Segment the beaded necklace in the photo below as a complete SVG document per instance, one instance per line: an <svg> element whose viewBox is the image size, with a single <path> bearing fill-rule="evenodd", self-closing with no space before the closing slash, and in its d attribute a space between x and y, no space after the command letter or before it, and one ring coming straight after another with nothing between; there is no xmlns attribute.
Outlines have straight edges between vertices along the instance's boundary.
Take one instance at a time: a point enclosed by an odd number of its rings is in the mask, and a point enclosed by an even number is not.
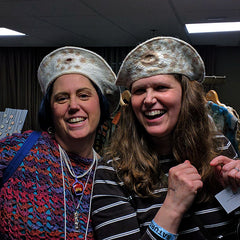
<svg viewBox="0 0 240 240"><path fill-rule="evenodd" d="M94 164L96 164L93 176L93 180L94 180L97 166L97 155L94 149L93 150L93 162L87 171L82 174L78 176L76 175L70 160L67 154L63 148L59 145L60 158L61 162L62 177L63 183L64 204L64 214L65 218L64 225L64 234L65 238L63 239L66 239L66 224L67 220L66 207L66 193L65 189L64 168L64 162L69 172L75 179L75 181L72 187L76 196L78 197L80 196L77 206L75 207L74 216L74 222L75 232L79 232L80 228L79 223L79 214L80 216L79 208L81 204L85 189L88 183ZM91 191L90 201L89 206L87 224L85 234L85 239L87 239L87 234L89 225L91 208L92 198L93 191ZM85 185L77 180L80 178L86 176L89 172L89 174L85 183ZM74 197L70 192L73 201L74 203Z"/></svg>

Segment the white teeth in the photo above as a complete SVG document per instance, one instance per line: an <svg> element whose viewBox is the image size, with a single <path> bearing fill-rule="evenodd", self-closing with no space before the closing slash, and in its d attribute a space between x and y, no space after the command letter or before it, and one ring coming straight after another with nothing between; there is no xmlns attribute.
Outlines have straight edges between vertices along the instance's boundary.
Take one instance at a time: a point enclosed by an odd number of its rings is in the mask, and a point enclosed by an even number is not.
<svg viewBox="0 0 240 240"><path fill-rule="evenodd" d="M75 118L72 118L68 120L68 122L73 123L81 122L85 120L83 119L85 118L79 117Z"/></svg>
<svg viewBox="0 0 240 240"><path fill-rule="evenodd" d="M152 110L154 111L145 112L145 115L148 116L153 116L162 114L166 111L162 110Z"/></svg>

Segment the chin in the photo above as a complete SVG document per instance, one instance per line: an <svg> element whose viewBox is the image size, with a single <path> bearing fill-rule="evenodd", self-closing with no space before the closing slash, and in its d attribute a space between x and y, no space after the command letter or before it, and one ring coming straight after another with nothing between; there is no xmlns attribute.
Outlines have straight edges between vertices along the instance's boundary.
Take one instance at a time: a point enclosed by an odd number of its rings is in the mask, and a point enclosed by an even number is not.
<svg viewBox="0 0 240 240"><path fill-rule="evenodd" d="M89 134L85 134L81 133L83 134L70 134L69 137L76 140L78 139L82 139L87 137L88 135Z"/></svg>
<svg viewBox="0 0 240 240"><path fill-rule="evenodd" d="M153 137L160 138L161 138L165 137L169 135L169 132L167 131L159 131L159 128L158 130L146 129L148 134Z"/></svg>

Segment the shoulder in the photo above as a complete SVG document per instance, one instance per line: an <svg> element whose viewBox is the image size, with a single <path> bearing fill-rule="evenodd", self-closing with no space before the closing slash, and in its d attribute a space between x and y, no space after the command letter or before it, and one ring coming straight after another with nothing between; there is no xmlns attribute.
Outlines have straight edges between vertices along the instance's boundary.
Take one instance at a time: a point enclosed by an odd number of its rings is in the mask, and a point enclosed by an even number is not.
<svg viewBox="0 0 240 240"><path fill-rule="evenodd" d="M32 131L26 131L26 132L19 134L21 133L16 133L6 137L0 140L0 177L1 177L4 170L7 166L10 160L12 160L12 159L16 153L20 148Z"/></svg>
<svg viewBox="0 0 240 240"><path fill-rule="evenodd" d="M21 133L16 133L12 135L0 140L0 176L1 178L3 172L6 168L8 164L13 158L20 149L22 146L26 141L33 131L32 130L28 130L20 134ZM38 151L43 148L49 148L51 144L52 141L50 137L47 133L43 132L41 132L35 144L34 142L35 147L32 147L31 151L33 152L33 155L36 151L37 153L36 148L38 148Z"/></svg>
<svg viewBox="0 0 240 240"><path fill-rule="evenodd" d="M15 133L0 140L0 159L7 159L11 158L12 155L19 150L28 137L32 132L31 130L23 133Z"/></svg>
<svg viewBox="0 0 240 240"><path fill-rule="evenodd" d="M99 159L96 172L96 176L99 177L101 176L102 178L106 178L111 176L112 177L116 175L116 168L114 162L118 160L112 160L114 159L107 160L103 158L102 158L100 159Z"/></svg>
<svg viewBox="0 0 240 240"><path fill-rule="evenodd" d="M100 159L99 159L96 172L96 176L102 176L102 174L105 179L104 175L105 176L108 176L115 175L116 171L116 169L114 167L113 161L114 162L111 158L111 160L107 160L103 158L102 158Z"/></svg>
<svg viewBox="0 0 240 240"><path fill-rule="evenodd" d="M98 191L102 192L104 188L111 189L116 187L117 186L122 185L122 184L118 177L116 170L113 165L113 160L109 160L101 159L100 161L99 159L98 165L96 170L95 183L95 188L99 190Z"/></svg>
<svg viewBox="0 0 240 240"><path fill-rule="evenodd" d="M25 139L34 131L30 130L27 130L29 131L26 131L22 133L14 133L10 136L8 136L4 138L3 137L0 141L1 146L15 144L19 142L25 141L23 140Z"/></svg>
<svg viewBox="0 0 240 240"><path fill-rule="evenodd" d="M6 148L8 149L13 147L14 149L18 150L27 139L34 131L33 130L29 130L22 133L15 133L10 136L4 138L0 140L0 154L2 149ZM50 135L46 132L40 132L40 137L39 135L38 141L44 141L48 142L52 140L51 139Z"/></svg>
<svg viewBox="0 0 240 240"><path fill-rule="evenodd" d="M114 164L115 163L113 162L117 160L110 159L106 159L102 157L102 158L99 159L97 168L108 167L113 167Z"/></svg>

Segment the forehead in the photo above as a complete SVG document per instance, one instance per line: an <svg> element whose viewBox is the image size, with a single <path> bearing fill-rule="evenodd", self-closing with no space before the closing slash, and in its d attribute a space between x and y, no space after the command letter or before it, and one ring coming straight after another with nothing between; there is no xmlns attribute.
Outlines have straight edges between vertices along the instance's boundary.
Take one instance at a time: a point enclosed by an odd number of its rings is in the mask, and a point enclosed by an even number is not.
<svg viewBox="0 0 240 240"><path fill-rule="evenodd" d="M168 75L164 75L160 74L162 75L157 75L145 78L142 78L134 82L133 81L132 87L143 86L148 86L160 84L172 84L179 81L173 76L175 75L166 74Z"/></svg>
<svg viewBox="0 0 240 240"><path fill-rule="evenodd" d="M53 88L53 92L60 91L67 91L76 90L80 88L84 88L95 89L92 83L86 76L79 74L66 74L57 78L54 83Z"/></svg>

